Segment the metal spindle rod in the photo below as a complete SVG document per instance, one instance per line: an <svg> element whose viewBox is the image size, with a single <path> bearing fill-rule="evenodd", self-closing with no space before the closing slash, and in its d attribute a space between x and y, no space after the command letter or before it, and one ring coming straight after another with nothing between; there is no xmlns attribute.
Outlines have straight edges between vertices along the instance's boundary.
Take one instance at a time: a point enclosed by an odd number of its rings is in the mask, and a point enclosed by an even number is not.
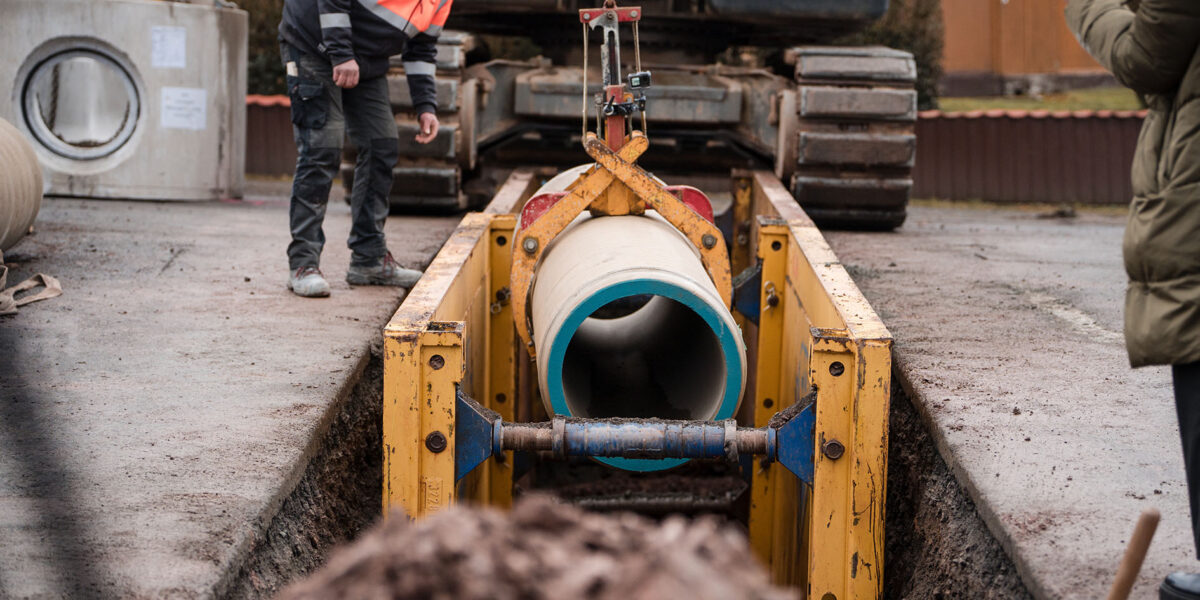
<svg viewBox="0 0 1200 600"><path fill-rule="evenodd" d="M614 420L591 420L557 417L548 423L518 423L496 422L493 433L493 452L510 450L550 452L559 457L576 456L642 458L710 458L735 457L739 454L773 455L773 430L737 427L736 421L708 422L618 419Z"/></svg>

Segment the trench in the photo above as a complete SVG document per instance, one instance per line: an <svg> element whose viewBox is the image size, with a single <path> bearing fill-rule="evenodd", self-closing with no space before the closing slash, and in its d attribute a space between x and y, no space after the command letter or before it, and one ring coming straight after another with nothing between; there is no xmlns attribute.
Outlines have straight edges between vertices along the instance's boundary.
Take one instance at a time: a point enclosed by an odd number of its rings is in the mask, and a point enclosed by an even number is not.
<svg viewBox="0 0 1200 600"><path fill-rule="evenodd" d="M1011 560L991 534L936 449L923 422L898 382L891 395L885 562L886 600L973 598L1031 599ZM240 599L272 597L284 587L320 567L335 546L352 539L378 519L381 494L382 358L378 344L374 344L366 367L325 434L302 477L251 551L222 597Z"/></svg>
<svg viewBox="0 0 1200 600"><path fill-rule="evenodd" d="M889 424L889 453L885 536L885 598L889 600L945 600L957 598L1022 600L1032 598L1020 578L1011 559L992 535L976 511L974 503L961 487L939 453L922 420L903 389L894 376Z"/></svg>
<svg viewBox="0 0 1200 600"><path fill-rule="evenodd" d="M320 567L336 546L354 538L379 517L382 494L382 397L383 367L381 342L372 343L367 365L321 439L318 448L293 491L284 501L261 537L256 542L226 591L217 596L233 599L269 598L289 584Z"/></svg>

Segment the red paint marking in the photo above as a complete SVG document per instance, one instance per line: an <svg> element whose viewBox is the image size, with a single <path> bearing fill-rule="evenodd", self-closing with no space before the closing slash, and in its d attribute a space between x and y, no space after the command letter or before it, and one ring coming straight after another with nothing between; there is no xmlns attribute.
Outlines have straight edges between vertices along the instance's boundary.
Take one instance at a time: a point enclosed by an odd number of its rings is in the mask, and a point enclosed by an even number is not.
<svg viewBox="0 0 1200 600"><path fill-rule="evenodd" d="M692 210L711 223L715 223L714 215L711 203L707 196L700 190L691 186L680 185L676 186L668 186L663 189L673 195Z"/></svg>
<svg viewBox="0 0 1200 600"><path fill-rule="evenodd" d="M551 192L535 196L528 200L521 212L520 225L519 229L524 229L528 227L562 199L570 193L568 192Z"/></svg>
<svg viewBox="0 0 1200 600"><path fill-rule="evenodd" d="M642 13L640 7L623 7L612 9L583 9L579 10L580 16L580 21L585 24L590 23L604 16L610 10L614 10L618 18L618 22L635 22L640 21Z"/></svg>

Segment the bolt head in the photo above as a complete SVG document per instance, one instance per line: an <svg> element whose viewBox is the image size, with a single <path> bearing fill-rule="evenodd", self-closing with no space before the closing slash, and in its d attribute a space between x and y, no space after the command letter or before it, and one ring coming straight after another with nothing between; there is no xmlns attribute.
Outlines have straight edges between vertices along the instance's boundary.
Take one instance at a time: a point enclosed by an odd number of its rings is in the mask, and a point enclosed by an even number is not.
<svg viewBox="0 0 1200 600"><path fill-rule="evenodd" d="M822 453L831 460L836 460L843 456L845 451L844 445L839 440L828 440L822 447Z"/></svg>
<svg viewBox="0 0 1200 600"><path fill-rule="evenodd" d="M836 361L830 365L829 370L832 376L839 376L843 374L845 370L844 364L840 362Z"/></svg>
<svg viewBox="0 0 1200 600"><path fill-rule="evenodd" d="M638 17L638 11L635 10L630 12L631 17L636 18Z"/></svg>
<svg viewBox="0 0 1200 600"><path fill-rule="evenodd" d="M702 238L702 243L705 249L709 249L713 248L716 244L716 238L711 234L705 234Z"/></svg>
<svg viewBox="0 0 1200 600"><path fill-rule="evenodd" d="M427 436L425 440L425 444L428 450L434 453L440 453L446 450L448 442L444 434L439 431L434 431Z"/></svg>
<svg viewBox="0 0 1200 600"><path fill-rule="evenodd" d="M591 19L591 15L589 14L584 14L582 18L586 21Z"/></svg>
<svg viewBox="0 0 1200 600"><path fill-rule="evenodd" d="M522 247L525 252L529 254L533 254L538 250L539 243L536 237L528 236L524 238L522 243Z"/></svg>

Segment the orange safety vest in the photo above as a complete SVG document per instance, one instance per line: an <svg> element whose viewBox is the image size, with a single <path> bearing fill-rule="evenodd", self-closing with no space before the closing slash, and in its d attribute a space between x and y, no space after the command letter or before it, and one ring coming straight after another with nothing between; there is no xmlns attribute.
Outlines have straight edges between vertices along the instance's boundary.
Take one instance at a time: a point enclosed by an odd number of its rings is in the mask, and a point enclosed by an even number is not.
<svg viewBox="0 0 1200 600"><path fill-rule="evenodd" d="M434 36L439 36L450 13L453 0L359 0L360 3L374 14L411 37L419 33L424 33Z"/></svg>

